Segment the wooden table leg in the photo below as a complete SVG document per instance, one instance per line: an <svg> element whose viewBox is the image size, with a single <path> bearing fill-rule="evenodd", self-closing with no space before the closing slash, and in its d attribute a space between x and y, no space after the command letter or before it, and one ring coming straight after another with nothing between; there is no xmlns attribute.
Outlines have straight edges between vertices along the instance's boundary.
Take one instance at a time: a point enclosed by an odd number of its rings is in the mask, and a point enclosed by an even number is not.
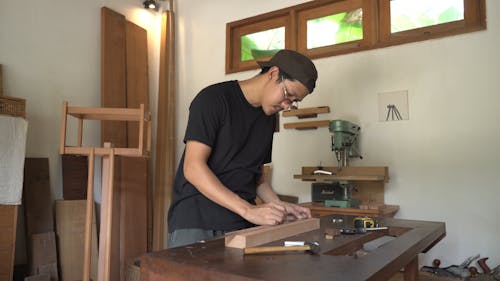
<svg viewBox="0 0 500 281"><path fill-rule="evenodd" d="M414 259L407 264L404 269L404 281L417 281L419 280L418 269L418 255L414 257Z"/></svg>

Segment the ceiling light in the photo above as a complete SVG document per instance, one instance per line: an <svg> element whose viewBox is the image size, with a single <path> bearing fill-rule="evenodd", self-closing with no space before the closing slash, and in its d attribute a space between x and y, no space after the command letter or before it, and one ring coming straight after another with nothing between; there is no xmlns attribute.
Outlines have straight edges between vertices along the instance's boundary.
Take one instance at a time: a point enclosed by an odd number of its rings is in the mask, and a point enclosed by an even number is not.
<svg viewBox="0 0 500 281"><path fill-rule="evenodd" d="M144 8L148 9L155 10L158 8L158 5L155 0L146 0L143 2Z"/></svg>

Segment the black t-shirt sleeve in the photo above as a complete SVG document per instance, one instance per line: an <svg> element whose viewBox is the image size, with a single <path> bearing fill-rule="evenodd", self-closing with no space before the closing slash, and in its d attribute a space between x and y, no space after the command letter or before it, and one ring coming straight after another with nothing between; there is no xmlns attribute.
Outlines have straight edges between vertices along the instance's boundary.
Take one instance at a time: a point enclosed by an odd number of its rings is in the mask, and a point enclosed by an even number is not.
<svg viewBox="0 0 500 281"><path fill-rule="evenodd" d="M193 140L201 142L213 148L216 140L218 130L222 125L223 121L222 119L224 108L223 103L221 100L220 95L204 90L202 90L195 98L190 105L188 123L184 139L185 144L188 140Z"/></svg>

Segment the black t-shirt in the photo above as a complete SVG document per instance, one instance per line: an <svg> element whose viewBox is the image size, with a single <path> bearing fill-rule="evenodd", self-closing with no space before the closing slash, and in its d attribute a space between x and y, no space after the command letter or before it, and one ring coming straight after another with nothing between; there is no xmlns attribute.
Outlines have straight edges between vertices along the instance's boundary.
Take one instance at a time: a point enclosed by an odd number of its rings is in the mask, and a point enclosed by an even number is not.
<svg viewBox="0 0 500 281"><path fill-rule="evenodd" d="M189 111L189 118L184 141L198 141L211 147L212 151L207 163L209 167L221 182L232 191L248 202L255 204L257 182L262 176L261 165L271 162L272 143L276 119L275 115L267 116L260 107L254 107L248 103L237 81L227 81L207 87L200 92L192 102ZM183 172L184 158L184 151L175 178L173 192L173 201L169 209L168 222L169 232L179 229L195 228L230 231L254 226L235 213L213 202L200 193L184 176Z"/></svg>

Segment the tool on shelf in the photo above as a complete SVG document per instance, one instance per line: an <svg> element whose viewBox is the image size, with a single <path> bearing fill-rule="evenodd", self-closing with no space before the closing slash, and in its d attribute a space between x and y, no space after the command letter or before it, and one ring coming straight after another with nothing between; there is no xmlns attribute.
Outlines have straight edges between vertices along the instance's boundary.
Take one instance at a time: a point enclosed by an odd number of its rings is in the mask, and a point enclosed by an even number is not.
<svg viewBox="0 0 500 281"><path fill-rule="evenodd" d="M345 167L349 165L349 158L358 158L363 159L359 152L358 141L358 136L361 128L357 125L348 121L342 120L330 120L329 130L332 135L332 142L331 147L335 154L339 167Z"/></svg>
<svg viewBox="0 0 500 281"><path fill-rule="evenodd" d="M349 159L356 157L362 158L359 152L358 145L358 136L361 128L357 125L348 121L342 120L331 120L329 126L329 130L332 135L331 149L334 151L335 157L338 163L338 168L340 169L349 165ZM352 198L352 193L354 189L352 182L343 180L336 182L335 186L341 190L333 193L333 198L324 201L324 205L328 207L355 208L359 206L360 201Z"/></svg>

